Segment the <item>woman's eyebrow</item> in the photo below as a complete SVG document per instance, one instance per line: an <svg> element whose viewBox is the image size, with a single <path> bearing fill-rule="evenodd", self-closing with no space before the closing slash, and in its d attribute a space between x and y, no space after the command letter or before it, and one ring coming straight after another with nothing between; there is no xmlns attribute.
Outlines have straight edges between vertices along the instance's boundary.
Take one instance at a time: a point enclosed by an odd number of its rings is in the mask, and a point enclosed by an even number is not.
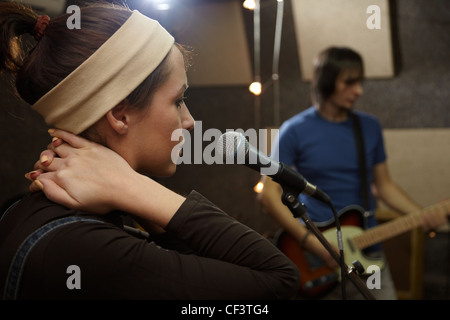
<svg viewBox="0 0 450 320"><path fill-rule="evenodd" d="M183 84L177 92L178 94L182 94L183 93L187 90L189 86L187 84Z"/></svg>

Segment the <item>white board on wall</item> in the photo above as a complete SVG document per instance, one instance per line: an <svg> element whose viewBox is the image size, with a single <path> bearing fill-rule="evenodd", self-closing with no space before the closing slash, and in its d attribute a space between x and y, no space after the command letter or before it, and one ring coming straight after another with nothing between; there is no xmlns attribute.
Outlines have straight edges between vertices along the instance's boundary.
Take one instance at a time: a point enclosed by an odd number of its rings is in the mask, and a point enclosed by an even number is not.
<svg viewBox="0 0 450 320"><path fill-rule="evenodd" d="M389 78L394 76L390 17L388 0L291 0L292 9L301 70L303 80L307 81L311 80L312 72L312 64L315 56L324 49L330 46L348 46L359 52L364 60L366 78ZM372 28L374 18L378 18L380 29ZM376 11L368 10L369 7L375 5L379 10L379 15ZM370 29L367 24L369 18Z"/></svg>
<svg viewBox="0 0 450 320"><path fill-rule="evenodd" d="M251 60L246 36L241 1L224 1L216 2L212 1L186 7L180 24L184 27L176 41L193 47L196 54L193 67L188 70L189 86L210 86L249 85L253 79Z"/></svg>
<svg viewBox="0 0 450 320"><path fill-rule="evenodd" d="M387 161L392 179L398 183L407 193L413 199L422 206L427 206L441 201L450 198L450 128L422 128L418 129L384 129L383 132L387 157Z"/></svg>

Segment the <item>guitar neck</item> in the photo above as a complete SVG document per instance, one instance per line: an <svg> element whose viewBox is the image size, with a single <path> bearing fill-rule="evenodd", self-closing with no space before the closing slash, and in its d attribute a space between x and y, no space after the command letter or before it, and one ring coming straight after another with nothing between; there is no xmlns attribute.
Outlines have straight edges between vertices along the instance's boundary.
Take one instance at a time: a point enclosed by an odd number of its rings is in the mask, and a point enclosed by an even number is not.
<svg viewBox="0 0 450 320"><path fill-rule="evenodd" d="M450 199L428 207L420 211L403 216L369 229L361 234L356 236L352 239L355 246L360 250L364 249L372 245L411 230L422 225L422 216L436 211L445 216L450 210Z"/></svg>

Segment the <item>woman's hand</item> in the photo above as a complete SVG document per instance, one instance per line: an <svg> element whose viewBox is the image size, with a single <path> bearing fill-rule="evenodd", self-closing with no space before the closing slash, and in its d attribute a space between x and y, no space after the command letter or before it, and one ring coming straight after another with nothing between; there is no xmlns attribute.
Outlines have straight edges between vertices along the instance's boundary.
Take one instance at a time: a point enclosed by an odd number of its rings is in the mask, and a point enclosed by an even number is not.
<svg viewBox="0 0 450 320"><path fill-rule="evenodd" d="M122 190L127 184L131 184L133 179L140 174L133 170L125 160L116 153L110 149L80 137L61 130L49 130L50 134L54 137L49 149L42 152L40 156L40 160L36 162L34 170L25 176L34 182L30 185L30 191L42 190L50 200L72 208L91 211L104 214L121 206L115 200L123 195Z"/></svg>
<svg viewBox="0 0 450 320"><path fill-rule="evenodd" d="M70 208L78 209L98 213L106 213L113 210L120 210L132 214L143 223L164 228L182 204L185 198L168 189L151 179L136 172L119 154L108 148L62 130L49 130L50 135L54 137L49 149L41 153L40 160L36 162L34 170L25 176L32 181L30 191L42 190L50 200Z"/></svg>

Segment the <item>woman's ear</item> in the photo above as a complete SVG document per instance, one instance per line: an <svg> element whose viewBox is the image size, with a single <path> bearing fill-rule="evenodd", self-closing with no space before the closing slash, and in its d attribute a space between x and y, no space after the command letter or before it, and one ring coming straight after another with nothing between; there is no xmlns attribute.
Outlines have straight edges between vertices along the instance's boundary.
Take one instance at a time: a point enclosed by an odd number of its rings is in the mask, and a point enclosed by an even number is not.
<svg viewBox="0 0 450 320"><path fill-rule="evenodd" d="M129 108L129 106L127 102L123 101L111 110L106 114L106 118L109 124L113 130L119 134L125 134L128 132L129 118L128 112Z"/></svg>

